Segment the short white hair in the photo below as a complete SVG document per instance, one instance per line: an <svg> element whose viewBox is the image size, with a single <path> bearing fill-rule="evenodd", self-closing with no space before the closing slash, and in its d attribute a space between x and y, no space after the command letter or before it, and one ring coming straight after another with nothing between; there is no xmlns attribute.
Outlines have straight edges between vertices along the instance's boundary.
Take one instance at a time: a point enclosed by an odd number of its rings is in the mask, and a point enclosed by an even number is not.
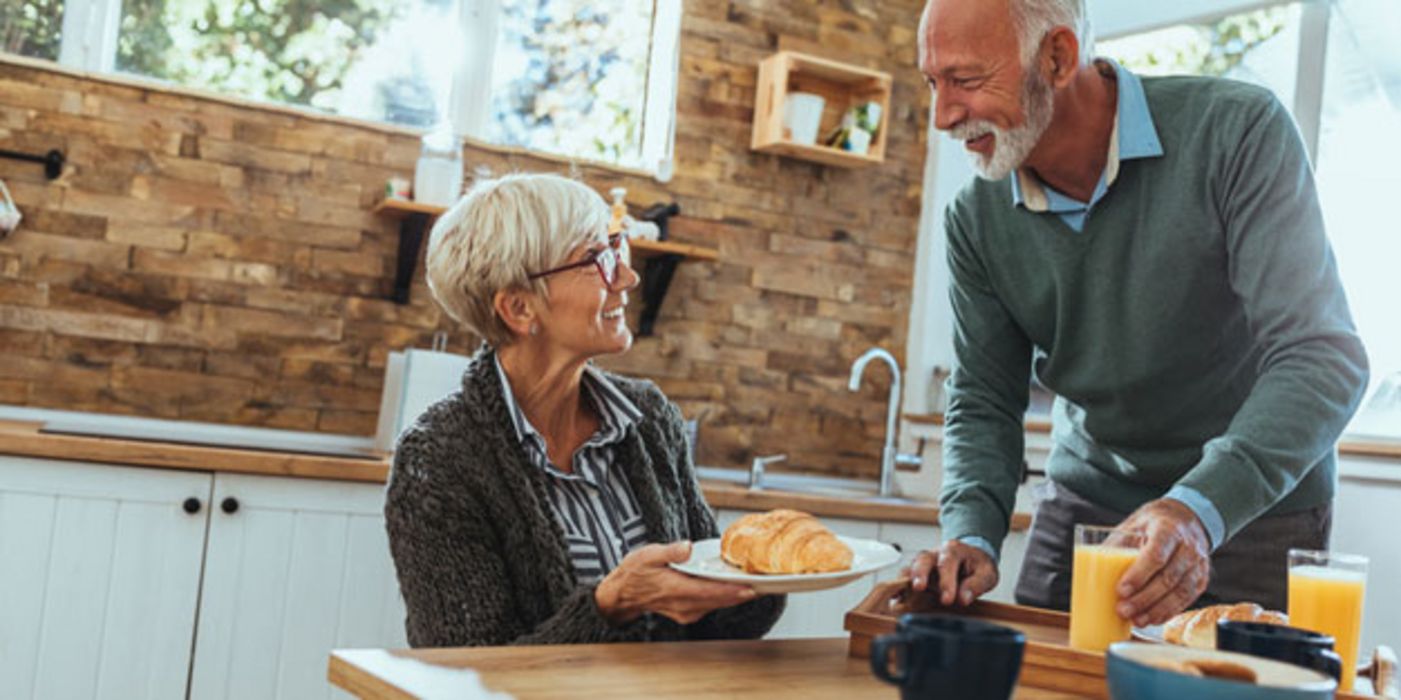
<svg viewBox="0 0 1401 700"><path fill-rule="evenodd" d="M1079 60L1082 65L1089 65L1093 59L1093 33L1084 0L1008 0L1014 27L1018 36L1023 66L1030 66L1035 58L1042 41L1049 31L1058 26L1065 26L1071 29L1079 42Z"/></svg>
<svg viewBox="0 0 1401 700"><path fill-rule="evenodd" d="M438 220L431 231L426 262L427 283L439 304L453 318L496 348L509 343L514 335L496 313L493 302L498 292L519 289L545 296L546 286L544 279L530 280L528 275L563 265L572 251L590 242L606 240L609 209L601 196L583 183L553 174L516 174L480 181Z"/></svg>

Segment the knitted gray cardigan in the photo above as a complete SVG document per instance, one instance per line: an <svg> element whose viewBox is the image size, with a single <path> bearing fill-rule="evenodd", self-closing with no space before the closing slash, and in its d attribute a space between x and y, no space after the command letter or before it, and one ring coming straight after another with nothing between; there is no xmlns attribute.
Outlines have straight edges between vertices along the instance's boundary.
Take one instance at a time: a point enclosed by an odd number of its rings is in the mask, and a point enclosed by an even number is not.
<svg viewBox="0 0 1401 700"><path fill-rule="evenodd" d="M768 631L784 609L783 596L765 596L735 607L715 611L686 627L658 615L646 615L624 626L613 626L601 616L594 598L595 587L576 580L562 532L549 506L544 474L530 463L515 434L495 368L494 351L484 348L474 356L463 376L461 390L430 407L399 439L387 491L385 514L390 546L407 612L407 638L412 647L513 645L659 640L758 638ZM617 446L616 467L622 469L640 507L651 543L717 537L717 525L696 481L679 410L650 382L607 374L607 378L640 409L642 416Z"/></svg>

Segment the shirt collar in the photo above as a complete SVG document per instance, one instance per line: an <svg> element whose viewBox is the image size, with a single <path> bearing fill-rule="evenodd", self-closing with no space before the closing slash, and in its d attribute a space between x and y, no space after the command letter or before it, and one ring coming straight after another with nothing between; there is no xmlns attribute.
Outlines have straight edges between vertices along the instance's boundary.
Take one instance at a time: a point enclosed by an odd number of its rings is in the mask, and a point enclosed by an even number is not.
<svg viewBox="0 0 1401 700"><path fill-rule="evenodd" d="M1117 86L1116 113L1108 149L1105 170L1101 178L1101 187L1106 188L1116 180L1122 160L1163 156L1164 152L1153 120L1140 77L1108 58L1100 58L1095 61L1107 64L1115 71ZM1031 172L1018 168L1011 179L1013 205L1021 205L1034 212L1064 212L1084 208L1084 204L1046 187Z"/></svg>
<svg viewBox="0 0 1401 700"><path fill-rule="evenodd" d="M641 416L641 411L599 370L590 365L585 366L581 389L592 402L600 418L600 430L585 444L609 444L622 438L627 428L637 423ZM518 442L535 442L543 450L543 440L516 402L509 378L500 362L499 355L494 355L493 359Z"/></svg>

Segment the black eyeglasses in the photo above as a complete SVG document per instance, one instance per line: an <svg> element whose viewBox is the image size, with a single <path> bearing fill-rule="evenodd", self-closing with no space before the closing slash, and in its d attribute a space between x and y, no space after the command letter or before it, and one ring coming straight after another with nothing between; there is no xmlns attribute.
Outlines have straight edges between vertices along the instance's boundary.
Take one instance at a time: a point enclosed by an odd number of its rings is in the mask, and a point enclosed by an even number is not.
<svg viewBox="0 0 1401 700"><path fill-rule="evenodd" d="M583 258L578 261L540 272L528 275L528 279L533 280L564 271L594 265L605 285L611 289L617 284L622 264L622 253L627 248L626 237L621 234L614 234L609 237L607 246L601 249L591 251Z"/></svg>

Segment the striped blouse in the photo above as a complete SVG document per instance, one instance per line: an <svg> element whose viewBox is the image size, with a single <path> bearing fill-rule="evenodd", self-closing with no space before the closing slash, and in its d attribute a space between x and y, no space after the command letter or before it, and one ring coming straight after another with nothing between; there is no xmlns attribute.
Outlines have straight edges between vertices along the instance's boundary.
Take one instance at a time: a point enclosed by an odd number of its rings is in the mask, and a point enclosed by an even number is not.
<svg viewBox="0 0 1401 700"><path fill-rule="evenodd" d="M617 448L627 429L642 416L637 407L591 366L585 367L581 389L600 417L600 428L573 455L572 473L565 473L550 462L544 440L531 424L515 400L509 379L497 358L496 367L516 433L531 463L547 475L547 490L554 516L564 533L574 571L580 583L594 583L613 570L628 552L647 543L647 535L639 507L620 469L614 468Z"/></svg>

